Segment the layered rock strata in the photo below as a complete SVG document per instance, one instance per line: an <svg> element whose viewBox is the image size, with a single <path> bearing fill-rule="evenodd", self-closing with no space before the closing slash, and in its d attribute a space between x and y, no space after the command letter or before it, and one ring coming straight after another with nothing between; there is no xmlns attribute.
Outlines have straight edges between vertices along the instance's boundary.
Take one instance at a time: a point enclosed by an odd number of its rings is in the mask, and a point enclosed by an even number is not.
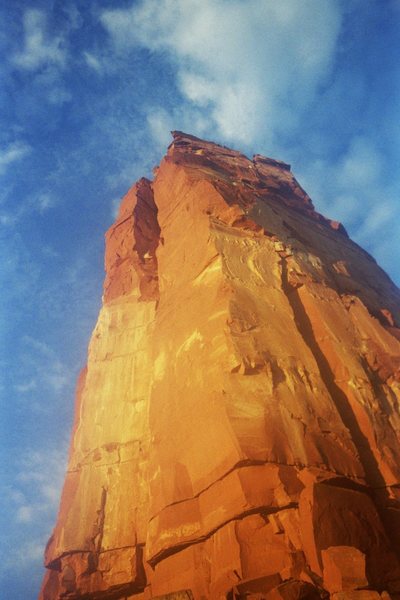
<svg viewBox="0 0 400 600"><path fill-rule="evenodd" d="M69 464L56 526L45 552L47 572L40 596L42 600L254 599L287 600L327 598L330 594L339 600L372 600L400 593L399 547L400 543L400 292L374 260L348 237L342 226L319 215L285 163L256 155L251 161L240 153L175 131L173 141L152 182L142 178L124 197L117 220L106 234L106 275L103 306L89 346L88 363L79 380Z"/></svg>

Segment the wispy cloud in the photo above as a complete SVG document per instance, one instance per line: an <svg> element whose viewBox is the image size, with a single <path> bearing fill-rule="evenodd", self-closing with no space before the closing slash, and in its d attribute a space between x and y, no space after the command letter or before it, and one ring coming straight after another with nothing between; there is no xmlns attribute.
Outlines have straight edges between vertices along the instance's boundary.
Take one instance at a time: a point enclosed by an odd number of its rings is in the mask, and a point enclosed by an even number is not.
<svg viewBox="0 0 400 600"><path fill-rule="evenodd" d="M88 66L93 70L99 74L103 72L103 66L100 59L94 54L86 50L83 54L84 59L87 65Z"/></svg>
<svg viewBox="0 0 400 600"><path fill-rule="evenodd" d="M37 506L56 507L58 502L60 488L62 483L65 472L67 450L65 442L57 449L52 449L46 448L46 450L29 449L29 452L19 460L19 469L16 474L15 481L21 486L23 491L27 484L33 483L37 484L38 500Z"/></svg>
<svg viewBox="0 0 400 600"><path fill-rule="evenodd" d="M328 216L341 221L350 229L351 236L374 256L387 270L397 268L393 264L393 253L398 244L399 234L397 216L398 208L398 190L400 180L396 172L388 175L383 153L371 139L365 136L354 136L349 142L347 149L336 160L320 159L306 161L297 174L301 182L310 194L319 210Z"/></svg>
<svg viewBox="0 0 400 600"><path fill-rule="evenodd" d="M23 19L24 35L23 48L14 54L13 59L13 63L19 68L32 71L44 66L55 65L62 67L66 64L67 54L65 45L65 41L62 36L51 36L48 31L46 15L44 11L36 9L29 9L25 11Z"/></svg>
<svg viewBox="0 0 400 600"><path fill-rule="evenodd" d="M359 136L355 136L351 141L349 148L340 161L338 168L339 185L345 188L348 187L355 189L365 188L378 183L381 175L383 159L380 153L368 138Z"/></svg>
<svg viewBox="0 0 400 600"><path fill-rule="evenodd" d="M49 209L54 207L57 202L57 198L49 192L41 192L32 202L36 210L37 210L41 213L45 212Z"/></svg>
<svg viewBox="0 0 400 600"><path fill-rule="evenodd" d="M18 523L29 523L33 520L35 511L34 506L22 505L16 510L16 514L15 519Z"/></svg>
<svg viewBox="0 0 400 600"><path fill-rule="evenodd" d="M20 383L16 385L20 392L27 391L20 387L29 385L33 390L40 384L41 387L49 388L54 392L61 392L66 386L71 385L69 371L59 358L54 350L49 345L42 341L29 336L24 336L23 341L26 349L22 359L28 373L34 372L36 374L34 378L30 379L28 383Z"/></svg>
<svg viewBox="0 0 400 600"><path fill-rule="evenodd" d="M46 542L46 537L39 537L39 538L22 541L22 543L16 548L11 548L8 557L6 558L4 567L8 570L18 568L22 570L33 564L40 565L43 560L43 549Z"/></svg>
<svg viewBox="0 0 400 600"><path fill-rule="evenodd" d="M26 449L23 457L16 461L16 471L11 485L1 487L1 492L3 500L7 506L9 518L13 523L13 543L8 546L7 554L4 554L0 568L0 577L17 569L19 572L35 565L39 576L45 544L50 534L58 506L66 465L67 445L64 439L59 446L50 448L48 445L42 450L31 448ZM7 543L7 539L3 539L2 544Z"/></svg>
<svg viewBox="0 0 400 600"><path fill-rule="evenodd" d="M223 0L147 0L129 8L103 11L100 20L109 33L118 49L144 47L156 52L167 53L175 66L177 83L183 98L188 103L185 110L195 107L207 118L210 128L215 127L223 138L245 144L250 144L266 137L272 142L282 129L293 127L299 117L299 112L314 99L318 87L328 77L341 24L341 11L338 1L310 0L301 3L290 0L278 2L268 0L261 5L257 0L227 2Z"/></svg>
<svg viewBox="0 0 400 600"><path fill-rule="evenodd" d="M19 224L21 220L30 216L35 213L41 215L45 213L49 210L55 208L59 201L57 196L53 193L48 191L40 190L29 195L29 190L26 196L18 199L19 203L13 203L9 202L7 207L5 201L0 216L0 224L4 227L11 228ZM7 192L8 200L14 201L14 190L12 189Z"/></svg>
<svg viewBox="0 0 400 600"><path fill-rule="evenodd" d="M164 148L168 145L170 138L170 132L173 128L174 121L172 115L162 108L158 108L149 112L147 116L147 123L152 137L155 142L160 148Z"/></svg>
<svg viewBox="0 0 400 600"><path fill-rule="evenodd" d="M114 221L116 219L119 212L119 210L121 202L121 198L117 197L115 198L113 198L111 202L111 215Z"/></svg>
<svg viewBox="0 0 400 600"><path fill-rule="evenodd" d="M29 154L33 149L26 143L21 141L17 141L6 146L0 149L0 175L4 173L12 164L21 160Z"/></svg>
<svg viewBox="0 0 400 600"><path fill-rule="evenodd" d="M29 91L29 99L23 94L21 98L16 98L16 103L24 105L24 109L31 116L41 112L44 102L55 107L59 107L71 101L73 96L64 75L72 65L69 47L71 33L74 29L76 18L72 9L71 16L65 11L67 17L61 22L54 22L53 17L53 11L30 8L23 13L23 35L21 39L16 35L13 45L14 50L8 52L9 59L4 67L18 70Z"/></svg>
<svg viewBox="0 0 400 600"><path fill-rule="evenodd" d="M37 387L37 383L35 379L30 379L30 380L23 383L15 384L14 387L15 391L19 393L25 394L30 392L36 389Z"/></svg>
<svg viewBox="0 0 400 600"><path fill-rule="evenodd" d="M81 28L84 22L82 15L80 10L73 0L65 0L62 6L62 10L68 18L70 28L74 30Z"/></svg>

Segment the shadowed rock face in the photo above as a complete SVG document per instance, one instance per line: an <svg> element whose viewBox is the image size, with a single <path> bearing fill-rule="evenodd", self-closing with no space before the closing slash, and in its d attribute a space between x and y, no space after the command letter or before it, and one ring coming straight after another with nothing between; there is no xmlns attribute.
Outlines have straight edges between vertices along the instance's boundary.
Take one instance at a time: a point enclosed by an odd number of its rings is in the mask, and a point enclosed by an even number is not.
<svg viewBox="0 0 400 600"><path fill-rule="evenodd" d="M232 150L174 131L174 139L152 182L142 178L125 196L117 220L106 235L106 275L103 306L89 346L88 363L79 380L70 458L56 527L45 552L47 571L40 598L44 600L246 599L291 600L326 598L331 594L338 600L378 600L384 590L394 596L400 591L399 543L400 539L400 292L372 258L348 238L342 226L319 215L286 164L257 155L251 160Z"/></svg>

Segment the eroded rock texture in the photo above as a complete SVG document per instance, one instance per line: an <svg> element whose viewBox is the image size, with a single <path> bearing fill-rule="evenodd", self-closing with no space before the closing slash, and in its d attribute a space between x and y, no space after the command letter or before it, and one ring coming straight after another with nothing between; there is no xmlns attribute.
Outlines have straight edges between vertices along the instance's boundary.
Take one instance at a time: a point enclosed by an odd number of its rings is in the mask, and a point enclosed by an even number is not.
<svg viewBox="0 0 400 600"><path fill-rule="evenodd" d="M152 182L142 178L125 196L116 222L107 233L104 303L89 346L88 364L79 381L72 446L58 520L46 551L47 574L41 593L42 600L244 599L295 600L333 597L338 600L379 600L400 593L399 543L400 539L400 328L400 292L370 256L349 239L342 226L319 215L286 164L257 155L251 160L233 151L175 131L174 139Z"/></svg>

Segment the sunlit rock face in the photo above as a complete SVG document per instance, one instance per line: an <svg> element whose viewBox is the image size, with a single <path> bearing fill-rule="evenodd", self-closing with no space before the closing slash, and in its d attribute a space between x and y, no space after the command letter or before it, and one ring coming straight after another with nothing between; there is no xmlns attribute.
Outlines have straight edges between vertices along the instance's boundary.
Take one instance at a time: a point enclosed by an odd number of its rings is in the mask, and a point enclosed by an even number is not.
<svg viewBox="0 0 400 600"><path fill-rule="evenodd" d="M400 592L399 546L400 542L400 292L372 258L348 238L342 226L319 215L286 164L257 155L251 161L240 153L175 131L174 139L152 182L142 178L124 197L118 218L106 235L106 275L103 306L89 346L88 363L79 380L70 458L57 523L46 551L47 574L40 595L41 600L250 599L287 600L327 598L330 594L338 600L373 600Z"/></svg>

